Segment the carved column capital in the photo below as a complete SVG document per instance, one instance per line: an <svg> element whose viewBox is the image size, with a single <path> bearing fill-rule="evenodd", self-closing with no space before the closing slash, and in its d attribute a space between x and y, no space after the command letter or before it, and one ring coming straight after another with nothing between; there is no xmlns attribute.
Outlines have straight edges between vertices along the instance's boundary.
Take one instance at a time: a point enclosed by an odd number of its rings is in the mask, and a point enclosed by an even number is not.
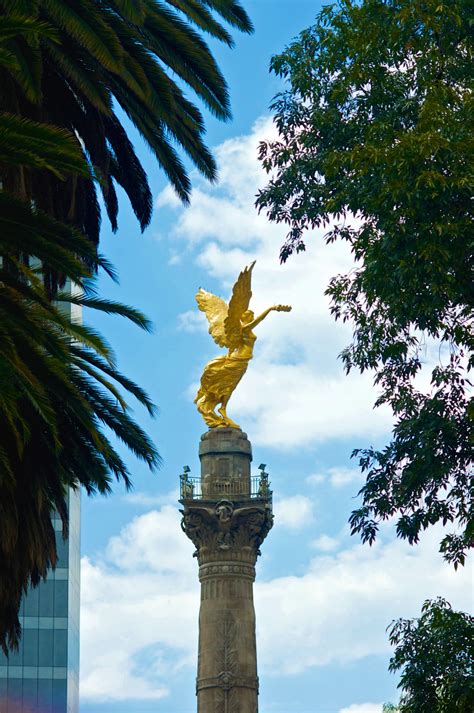
<svg viewBox="0 0 474 713"><path fill-rule="evenodd" d="M238 502L222 499L215 503L195 501L192 505L188 505L181 511L183 515L181 525L184 532L192 541L196 547L195 554L198 558L200 563L216 560L221 561L228 559L246 561L253 564L260 553L259 548L274 523L271 509L267 503L243 501Z"/></svg>

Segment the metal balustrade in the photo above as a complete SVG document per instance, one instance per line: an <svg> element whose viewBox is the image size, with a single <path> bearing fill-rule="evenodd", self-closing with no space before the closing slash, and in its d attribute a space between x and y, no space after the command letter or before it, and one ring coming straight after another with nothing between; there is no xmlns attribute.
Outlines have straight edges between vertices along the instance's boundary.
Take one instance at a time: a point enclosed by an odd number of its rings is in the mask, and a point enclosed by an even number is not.
<svg viewBox="0 0 474 713"><path fill-rule="evenodd" d="M209 482L203 481L198 477L190 477L186 472L180 476L180 500L211 500L239 498L262 499L266 499L271 500L272 494L268 479L268 474L263 473L258 476L253 476L249 478L233 479L229 479L209 478Z"/></svg>

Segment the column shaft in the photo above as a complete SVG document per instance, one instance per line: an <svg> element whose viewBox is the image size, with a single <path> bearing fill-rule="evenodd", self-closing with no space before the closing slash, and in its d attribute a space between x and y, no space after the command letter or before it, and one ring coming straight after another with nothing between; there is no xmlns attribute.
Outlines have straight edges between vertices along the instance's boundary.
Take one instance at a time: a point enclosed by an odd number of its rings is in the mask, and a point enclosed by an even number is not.
<svg viewBox="0 0 474 713"><path fill-rule="evenodd" d="M256 713L258 706L257 700L258 688L255 629L255 614L253 602L253 583L255 576L254 567L236 560L217 563L202 564L200 568L201 598L199 621L199 652L197 685L198 713Z"/></svg>

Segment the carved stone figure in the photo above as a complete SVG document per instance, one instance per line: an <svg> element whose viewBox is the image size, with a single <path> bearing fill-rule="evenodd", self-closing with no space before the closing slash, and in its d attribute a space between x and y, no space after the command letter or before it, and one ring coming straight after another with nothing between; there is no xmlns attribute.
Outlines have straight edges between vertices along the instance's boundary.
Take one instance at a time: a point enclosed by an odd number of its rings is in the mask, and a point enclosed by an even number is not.
<svg viewBox="0 0 474 713"><path fill-rule="evenodd" d="M234 510L233 504L229 501L222 500L217 503L215 510L221 524L227 523L231 520Z"/></svg>
<svg viewBox="0 0 474 713"><path fill-rule="evenodd" d="M252 330L261 323L271 311L291 311L291 306L275 305L265 310L257 318L249 307L251 296L251 275L255 262L242 271L233 288L232 296L228 305L220 298L201 288L195 296L199 309L205 313L209 323L209 332L218 346L228 348L227 354L213 359L205 366L201 379L201 383L195 401L198 409L209 428L221 427L241 428L227 416L226 407L233 392L247 369L248 364L253 355L253 350L256 337ZM214 410L220 403L219 416Z"/></svg>

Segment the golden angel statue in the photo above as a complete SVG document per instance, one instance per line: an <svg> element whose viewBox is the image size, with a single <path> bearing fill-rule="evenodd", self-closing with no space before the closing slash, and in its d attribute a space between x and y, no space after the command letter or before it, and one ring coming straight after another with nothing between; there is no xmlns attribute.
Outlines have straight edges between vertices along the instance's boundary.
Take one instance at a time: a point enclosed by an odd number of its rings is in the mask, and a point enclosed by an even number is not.
<svg viewBox="0 0 474 713"><path fill-rule="evenodd" d="M291 311L291 306L277 305L267 309L257 318L249 308L251 296L251 276L255 261L241 272L233 288L232 296L228 305L220 298L200 288L196 295L196 299L199 309L205 313L209 323L209 332L217 344L228 349L227 354L213 359L205 366L195 402L199 411L210 428L221 427L241 428L227 416L226 410L228 401L247 369L248 364L253 355L253 350L256 337L252 330L272 311ZM219 416L214 410L220 403Z"/></svg>

